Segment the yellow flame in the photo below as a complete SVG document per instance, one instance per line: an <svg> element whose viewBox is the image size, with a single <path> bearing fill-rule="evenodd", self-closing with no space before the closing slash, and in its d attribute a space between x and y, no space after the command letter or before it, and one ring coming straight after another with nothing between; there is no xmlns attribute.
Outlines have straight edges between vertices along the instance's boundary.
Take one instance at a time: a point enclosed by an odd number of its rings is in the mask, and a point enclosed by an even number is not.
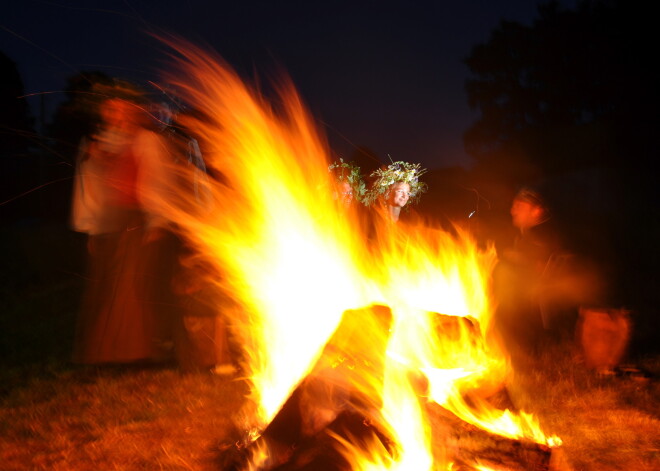
<svg viewBox="0 0 660 471"><path fill-rule="evenodd" d="M209 200L203 206L183 191L170 196L167 211L185 236L220 274L214 281L230 300L221 308L230 313L233 333L242 341L244 366L257 405L240 426L260 430L270 422L297 385L315 368L314 376L360 395L362 408L397 445L388 451L379 440L360 448L337 436L338 445L354 469L440 469L434 461L426 402L434 401L471 423L507 436L526 437L545 444L546 438L531 416L491 410L484 401L475 408L462 398L465 392L498 384L507 372L507 361L485 341L492 310L487 285L495 257L494 249L479 250L469 234L457 227L455 235L420 224L401 226L374 217L375 239L366 239L359 213L334 201L328 168L330 152L292 85L284 80L277 88L277 107L270 104L217 57L191 45L171 44L180 54L177 65L185 74L169 78L199 113L184 121L201 141L208 167L223 177L209 180ZM352 333L342 339L344 329Z"/></svg>

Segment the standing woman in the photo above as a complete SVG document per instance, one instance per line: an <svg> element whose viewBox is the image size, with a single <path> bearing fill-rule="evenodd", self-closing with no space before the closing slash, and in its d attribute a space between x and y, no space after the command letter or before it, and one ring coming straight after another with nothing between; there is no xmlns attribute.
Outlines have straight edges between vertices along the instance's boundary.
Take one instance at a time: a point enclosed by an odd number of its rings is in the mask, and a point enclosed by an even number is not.
<svg viewBox="0 0 660 471"><path fill-rule="evenodd" d="M149 121L142 94L130 84L116 82L113 86L99 85L93 90L103 97L98 110L100 122L95 132L81 142L74 185L71 223L73 230L88 234L88 277L76 328L73 352L73 362L85 364L129 363L162 359L163 328L154 304L150 299L149 261L151 256L148 249L151 242L159 238L166 226L165 219L149 205L157 193L164 191L165 182L167 149L162 139L149 128Z"/></svg>

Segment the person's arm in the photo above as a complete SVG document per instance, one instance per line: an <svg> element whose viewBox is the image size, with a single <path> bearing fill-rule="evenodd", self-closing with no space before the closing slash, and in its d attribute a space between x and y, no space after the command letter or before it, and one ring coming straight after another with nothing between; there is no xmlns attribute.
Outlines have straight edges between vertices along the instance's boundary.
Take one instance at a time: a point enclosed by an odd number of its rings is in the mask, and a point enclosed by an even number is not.
<svg viewBox="0 0 660 471"><path fill-rule="evenodd" d="M168 228L170 221L168 217L169 200L174 193L174 173L173 163L170 151L164 138L156 133L147 130L137 133L134 144L134 152L138 165L138 170L136 182L136 190L138 201L146 215L149 232L155 235Z"/></svg>
<svg viewBox="0 0 660 471"><path fill-rule="evenodd" d="M83 137L80 143L76 163L70 220L70 225L73 231L93 234L101 232L99 217L106 207L107 191L103 176L102 162L93 156L96 151L95 142Z"/></svg>

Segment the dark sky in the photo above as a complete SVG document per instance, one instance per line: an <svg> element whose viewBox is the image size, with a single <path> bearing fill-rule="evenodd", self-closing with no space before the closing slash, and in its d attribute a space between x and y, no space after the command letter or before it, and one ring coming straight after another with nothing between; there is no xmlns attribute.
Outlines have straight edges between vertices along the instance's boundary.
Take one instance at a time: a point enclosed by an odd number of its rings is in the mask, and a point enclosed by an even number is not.
<svg viewBox="0 0 660 471"><path fill-rule="evenodd" d="M474 117L467 104L463 83L470 73L462 61L474 45L486 41L502 19L530 24L537 14L538 0L378 1L222 1L124 0L86 1L58 0L52 1L20 0L3 7L0 17L0 49L17 63L27 93L54 92L64 89L66 78L82 70L97 70L146 84L147 79L158 81L160 69L166 62L164 46L148 35L148 31L176 33L196 43L210 45L245 77L259 76L267 81L281 65L290 75L314 116L322 124L335 152L349 159L356 146L368 147L383 159L416 161L431 169L459 165L469 168L470 160L463 150L462 135ZM46 94L45 108L51 111L62 97L61 93ZM39 115L39 100L30 99L33 113ZM574 0L563 0L562 5L573 6Z"/></svg>

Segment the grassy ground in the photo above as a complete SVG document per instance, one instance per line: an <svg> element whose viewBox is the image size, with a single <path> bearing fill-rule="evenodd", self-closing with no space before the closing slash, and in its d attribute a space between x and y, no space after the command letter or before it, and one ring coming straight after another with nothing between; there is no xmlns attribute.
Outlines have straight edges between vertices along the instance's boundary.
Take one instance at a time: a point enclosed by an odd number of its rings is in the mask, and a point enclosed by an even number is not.
<svg viewBox="0 0 660 471"><path fill-rule="evenodd" d="M29 228L2 241L3 247L13 247L4 254L0 327L0 470L218 470L215 459L232 434L230 421L244 395L243 384L204 373L182 373L174 367L110 368L76 367L68 363L74 319L82 286L79 264L72 251L56 250L56 256L42 257L51 249L78 242L57 229L38 237ZM562 343L536 359L520 363L507 389L515 406L537 415L545 431L562 437L563 447L553 454L553 468L567 471L660 470L660 357L646 354L630 360L648 373L647 378L624 376L602 377L584 367L570 343Z"/></svg>
<svg viewBox="0 0 660 471"><path fill-rule="evenodd" d="M589 470L660 470L660 385L657 380L660 373L660 362L656 356L640 357L634 367L645 372L644 376L617 375L604 377L585 367L571 345L564 344L544 353L541 357L518 369L509 387L512 400L517 407L533 413L538 417L545 431L558 435L563 442L558 458L562 464L559 468L576 471Z"/></svg>

